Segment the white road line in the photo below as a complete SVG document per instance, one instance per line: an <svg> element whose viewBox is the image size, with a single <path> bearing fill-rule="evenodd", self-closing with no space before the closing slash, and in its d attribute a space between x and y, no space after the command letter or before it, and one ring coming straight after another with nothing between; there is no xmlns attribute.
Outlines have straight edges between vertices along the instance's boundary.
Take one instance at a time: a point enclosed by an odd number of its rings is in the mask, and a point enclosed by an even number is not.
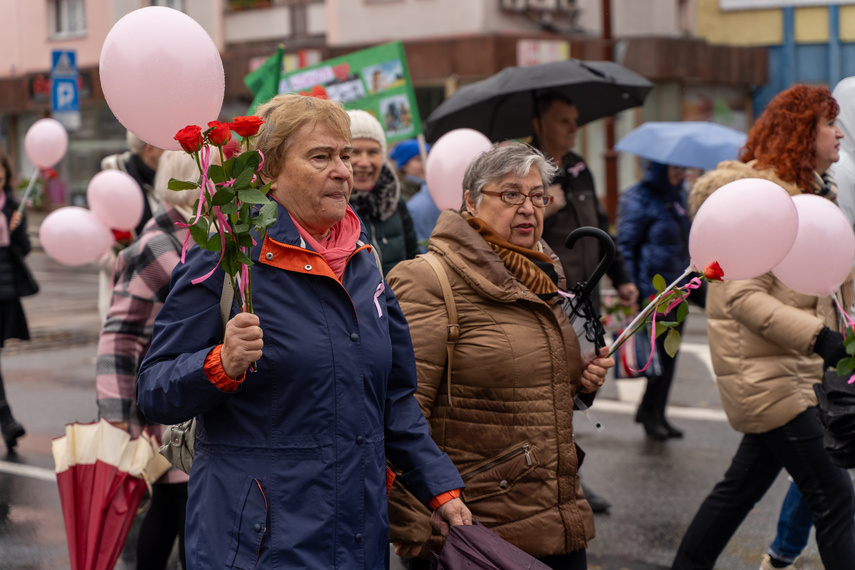
<svg viewBox="0 0 855 570"><path fill-rule="evenodd" d="M54 470L19 464L0 460L0 472L32 478L56 483L56 474Z"/></svg>
<svg viewBox="0 0 855 570"><path fill-rule="evenodd" d="M697 420L714 421L727 421L725 413L719 409L696 408L673 406L667 406L667 413L669 417ZM601 411L634 415L637 410L637 403L621 401L611 399L597 398L591 407L591 411L595 413Z"/></svg>

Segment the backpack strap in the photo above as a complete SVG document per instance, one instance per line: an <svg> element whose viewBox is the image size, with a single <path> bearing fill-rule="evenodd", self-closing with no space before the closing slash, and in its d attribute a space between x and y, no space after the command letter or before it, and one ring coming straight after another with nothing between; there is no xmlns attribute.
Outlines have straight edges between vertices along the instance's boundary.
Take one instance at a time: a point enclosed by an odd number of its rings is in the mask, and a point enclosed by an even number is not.
<svg viewBox="0 0 855 570"><path fill-rule="evenodd" d="M456 307L453 296L451 285L445 269L439 260L437 255L431 252L419 256L426 260L436 274L441 286L443 297L446 307L448 316L447 335L447 385L449 405L453 407L451 391L452 363L454 350L455 346L459 339L459 325Z"/></svg>

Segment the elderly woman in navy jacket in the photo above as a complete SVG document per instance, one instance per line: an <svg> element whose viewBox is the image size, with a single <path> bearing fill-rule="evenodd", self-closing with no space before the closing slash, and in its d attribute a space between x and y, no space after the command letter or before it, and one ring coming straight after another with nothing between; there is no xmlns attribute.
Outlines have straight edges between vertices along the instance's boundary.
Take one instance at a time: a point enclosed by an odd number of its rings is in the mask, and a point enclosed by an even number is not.
<svg viewBox="0 0 855 570"><path fill-rule="evenodd" d="M645 160L642 180L624 192L620 201L617 223L617 245L630 275L640 292L639 299L646 300L656 293L651 281L658 273L669 283L678 278L690 264L688 241L690 224L685 206L684 168ZM642 423L648 437L662 441L683 436L683 432L670 424L664 416L668 395L675 371L676 359L665 354L664 345L665 334L656 340L662 366L662 375L648 376L647 387L636 416L636 422Z"/></svg>
<svg viewBox="0 0 855 570"><path fill-rule="evenodd" d="M265 122L256 144L266 159L260 176L272 186L268 197L279 202L279 216L264 236L257 236L251 255L254 314L239 313L228 322L223 339L219 305L224 276L221 268L197 286L190 282L214 267L217 257L195 247L173 273L170 292L156 320L151 348L143 362L137 386L137 404L149 420L171 424L197 416L196 452L190 477L186 522L186 555L189 569L232 568L385 568L389 564L386 457L402 469L401 479L421 501L434 509L434 525L447 532L447 524L471 523L471 514L458 497L462 481L450 459L435 446L415 397L416 369L407 323L391 290L385 286L365 229L347 202L353 186L350 123L347 113L334 102L291 94L277 96L257 110ZM257 372L247 370L256 361Z"/></svg>

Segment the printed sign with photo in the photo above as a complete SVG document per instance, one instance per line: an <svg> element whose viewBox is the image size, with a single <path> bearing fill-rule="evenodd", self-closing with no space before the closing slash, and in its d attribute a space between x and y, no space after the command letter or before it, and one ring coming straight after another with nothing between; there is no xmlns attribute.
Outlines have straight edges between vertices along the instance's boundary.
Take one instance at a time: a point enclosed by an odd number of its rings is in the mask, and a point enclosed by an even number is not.
<svg viewBox="0 0 855 570"><path fill-rule="evenodd" d="M389 147L401 140L414 137L423 131L410 78L402 43L398 41L355 52L325 61L310 67L283 74L280 81L280 92L293 92L326 97L340 102L348 109L362 109L377 117L385 129Z"/></svg>

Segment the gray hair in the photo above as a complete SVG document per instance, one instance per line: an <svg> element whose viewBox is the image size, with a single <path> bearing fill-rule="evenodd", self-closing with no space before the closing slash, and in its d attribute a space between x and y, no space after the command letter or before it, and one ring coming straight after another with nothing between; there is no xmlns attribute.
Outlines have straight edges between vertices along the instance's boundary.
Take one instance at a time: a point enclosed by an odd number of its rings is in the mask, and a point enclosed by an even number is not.
<svg viewBox="0 0 855 570"><path fill-rule="evenodd" d="M538 171L543 182L544 188L548 187L559 169L538 150L524 143L510 142L494 145L471 162L466 171L463 181L463 189L469 191L469 197L479 207L483 198L482 190L489 184L502 179L512 174L523 178L534 168Z"/></svg>

